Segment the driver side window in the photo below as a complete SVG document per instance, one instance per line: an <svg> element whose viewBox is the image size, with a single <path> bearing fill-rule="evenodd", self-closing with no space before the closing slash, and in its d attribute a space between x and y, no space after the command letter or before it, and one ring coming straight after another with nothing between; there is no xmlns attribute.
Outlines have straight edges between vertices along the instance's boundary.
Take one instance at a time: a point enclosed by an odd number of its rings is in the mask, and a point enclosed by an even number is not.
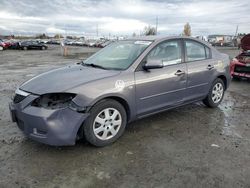
<svg viewBox="0 0 250 188"><path fill-rule="evenodd" d="M166 66L181 63L182 58L181 47L181 42L178 40L171 40L173 41L169 41L163 42L159 44L148 54L147 59L148 61L149 59L156 60L160 60L162 61L164 66Z"/></svg>

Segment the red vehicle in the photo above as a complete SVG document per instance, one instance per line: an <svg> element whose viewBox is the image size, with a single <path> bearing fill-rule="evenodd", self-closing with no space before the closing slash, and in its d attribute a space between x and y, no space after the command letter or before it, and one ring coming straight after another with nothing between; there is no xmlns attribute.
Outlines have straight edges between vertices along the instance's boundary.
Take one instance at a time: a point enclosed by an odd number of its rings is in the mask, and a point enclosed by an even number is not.
<svg viewBox="0 0 250 188"><path fill-rule="evenodd" d="M9 48L12 49L16 49L20 46L18 46L18 42L16 42L12 40L6 40L0 39L0 50L9 49Z"/></svg>
<svg viewBox="0 0 250 188"><path fill-rule="evenodd" d="M5 42L1 39L0 40L0 50L4 50L6 47L6 46Z"/></svg>
<svg viewBox="0 0 250 188"><path fill-rule="evenodd" d="M242 53L241 53L232 60L230 66L230 70L231 76L235 79L246 78L250 78L250 34L246 34L241 40L241 43Z"/></svg>
<svg viewBox="0 0 250 188"><path fill-rule="evenodd" d="M6 48L8 48L12 46L13 42L9 41L4 41L5 47Z"/></svg>

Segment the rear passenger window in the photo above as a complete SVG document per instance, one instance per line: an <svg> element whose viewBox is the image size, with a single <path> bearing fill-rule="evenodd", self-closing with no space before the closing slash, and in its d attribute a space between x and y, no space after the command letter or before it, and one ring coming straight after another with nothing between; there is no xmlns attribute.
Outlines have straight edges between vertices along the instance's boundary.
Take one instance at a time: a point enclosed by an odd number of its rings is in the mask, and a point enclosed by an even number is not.
<svg viewBox="0 0 250 188"><path fill-rule="evenodd" d="M186 50L187 61L193 61L202 60L207 58L205 48L205 46L198 42L194 41L187 41L185 42Z"/></svg>

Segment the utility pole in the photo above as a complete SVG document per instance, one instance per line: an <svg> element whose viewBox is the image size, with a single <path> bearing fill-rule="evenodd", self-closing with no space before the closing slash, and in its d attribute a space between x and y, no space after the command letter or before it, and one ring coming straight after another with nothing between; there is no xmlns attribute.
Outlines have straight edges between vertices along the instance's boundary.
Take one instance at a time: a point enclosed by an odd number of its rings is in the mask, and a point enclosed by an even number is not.
<svg viewBox="0 0 250 188"><path fill-rule="evenodd" d="M158 16L156 16L156 34L157 36L158 23Z"/></svg>
<svg viewBox="0 0 250 188"><path fill-rule="evenodd" d="M96 32L98 38L98 31L99 33L98 28L98 23L96 27Z"/></svg>
<svg viewBox="0 0 250 188"><path fill-rule="evenodd" d="M235 36L236 38L238 31L238 24L236 28Z"/></svg>

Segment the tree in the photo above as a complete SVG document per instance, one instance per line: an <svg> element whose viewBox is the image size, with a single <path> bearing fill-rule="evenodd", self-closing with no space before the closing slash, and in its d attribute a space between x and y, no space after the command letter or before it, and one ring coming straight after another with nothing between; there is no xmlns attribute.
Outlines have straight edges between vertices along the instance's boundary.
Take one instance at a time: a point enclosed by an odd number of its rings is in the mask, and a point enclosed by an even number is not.
<svg viewBox="0 0 250 188"><path fill-rule="evenodd" d="M150 35L156 35L156 28L149 25L150 26L146 26L144 29L143 34L147 36Z"/></svg>
<svg viewBox="0 0 250 188"><path fill-rule="evenodd" d="M184 26L183 35L186 36L191 36L191 27L189 23L186 23Z"/></svg>
<svg viewBox="0 0 250 188"><path fill-rule="evenodd" d="M60 34L57 34L53 37L59 39L64 37Z"/></svg>
<svg viewBox="0 0 250 188"><path fill-rule="evenodd" d="M42 34L38 34L37 33L36 38L41 39L48 39L49 37L44 33Z"/></svg>

